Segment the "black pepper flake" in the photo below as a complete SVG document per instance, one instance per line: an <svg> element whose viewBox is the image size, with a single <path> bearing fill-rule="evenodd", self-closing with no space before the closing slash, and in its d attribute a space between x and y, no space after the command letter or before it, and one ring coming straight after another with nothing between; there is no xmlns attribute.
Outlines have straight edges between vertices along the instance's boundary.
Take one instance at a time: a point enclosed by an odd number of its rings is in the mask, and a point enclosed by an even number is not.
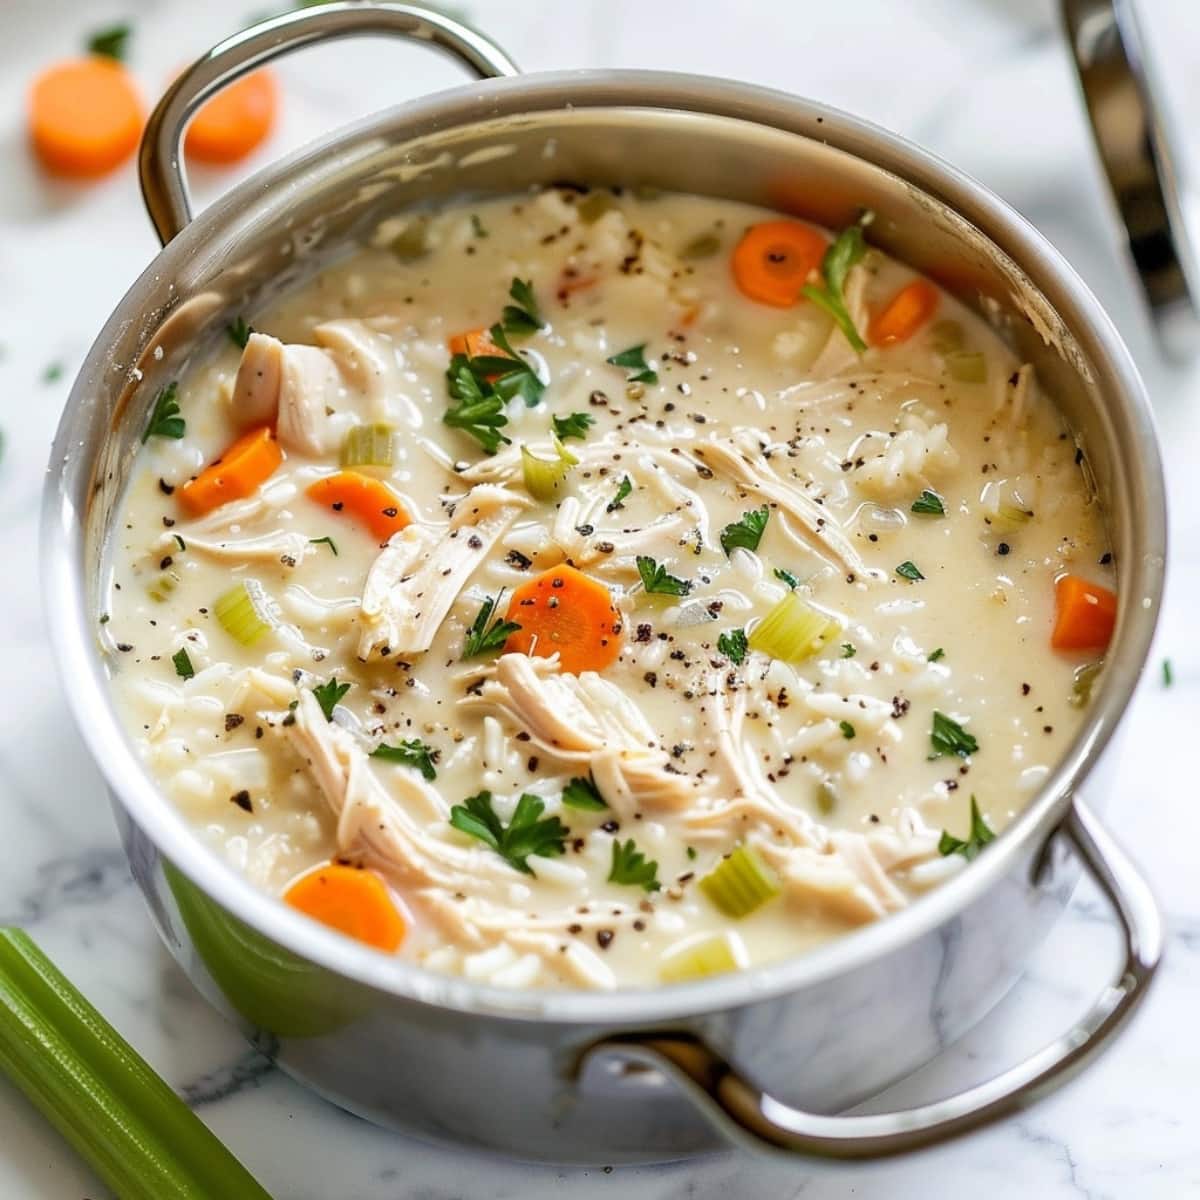
<svg viewBox="0 0 1200 1200"><path fill-rule="evenodd" d="M121 652L129 652L133 650L132 644L122 642L118 642L116 645L117 650Z"/></svg>
<svg viewBox="0 0 1200 1200"><path fill-rule="evenodd" d="M614 834L618 832L620 828L619 823L615 820L609 819L603 823L600 827L602 831L610 834Z"/></svg>
<svg viewBox="0 0 1200 1200"><path fill-rule="evenodd" d="M614 931L609 929L598 929L596 932L596 940L601 950L607 950L614 939L615 935Z"/></svg>
<svg viewBox="0 0 1200 1200"><path fill-rule="evenodd" d="M164 479L160 478L158 481L158 487L162 493L169 496L172 495L175 490L174 485L168 484Z"/></svg>
<svg viewBox="0 0 1200 1200"><path fill-rule="evenodd" d="M532 564L532 560L528 557L514 549L508 552L505 561L510 565L518 569L524 570L529 568Z"/></svg>
<svg viewBox="0 0 1200 1200"><path fill-rule="evenodd" d="M648 623L640 623L637 627L635 640L639 643L646 643L650 642L652 634L652 626Z"/></svg>
<svg viewBox="0 0 1200 1200"><path fill-rule="evenodd" d="M1105 552L1099 560L1100 565L1109 565L1112 561L1113 557L1111 552Z"/></svg>
<svg viewBox="0 0 1200 1200"><path fill-rule="evenodd" d="M1028 696L1031 691L1031 685L1024 681L1021 685L1022 696Z"/></svg>
<svg viewBox="0 0 1200 1200"><path fill-rule="evenodd" d="M997 547L997 553L1001 556L1007 556L1010 552L1011 548L1007 542L1000 542Z"/></svg>
<svg viewBox="0 0 1200 1200"><path fill-rule="evenodd" d="M247 813L253 813L253 806L249 792L244 789L234 794L230 797L230 801Z"/></svg>
<svg viewBox="0 0 1200 1200"><path fill-rule="evenodd" d="M245 719L243 715L236 713L226 713L224 720L224 726L226 733L231 732L243 724Z"/></svg>

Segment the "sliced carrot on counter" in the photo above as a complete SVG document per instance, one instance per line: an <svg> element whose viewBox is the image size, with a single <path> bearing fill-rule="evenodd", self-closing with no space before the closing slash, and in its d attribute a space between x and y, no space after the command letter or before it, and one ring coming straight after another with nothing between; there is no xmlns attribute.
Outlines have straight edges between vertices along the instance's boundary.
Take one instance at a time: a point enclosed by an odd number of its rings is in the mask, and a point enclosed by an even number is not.
<svg viewBox="0 0 1200 1200"><path fill-rule="evenodd" d="M868 341L876 346L886 346L909 339L936 311L940 298L937 289L927 281L919 279L903 286L871 320L868 332Z"/></svg>
<svg viewBox="0 0 1200 1200"><path fill-rule="evenodd" d="M76 178L93 178L107 173L130 156L138 144L144 119L142 102L129 72L119 62L98 56L61 63L46 70L34 82L29 97L28 123L32 146L43 165L54 174Z"/></svg>
<svg viewBox="0 0 1200 1200"><path fill-rule="evenodd" d="M259 69L225 88L203 104L186 130L185 150L188 157L211 164L228 164L243 158L257 147L270 134L276 119L279 103L278 88L274 74L267 69Z"/></svg>
<svg viewBox="0 0 1200 1200"><path fill-rule="evenodd" d="M447 342L447 346L451 354L464 354L469 357L492 356L504 356L503 351L492 342L487 328L479 328L451 335Z"/></svg>
<svg viewBox="0 0 1200 1200"><path fill-rule="evenodd" d="M733 251L731 265L737 288L750 299L778 307L791 307L799 301L801 290L814 270L819 268L828 245L827 238L810 227L795 221L775 220L754 225L747 230Z"/></svg>
<svg viewBox="0 0 1200 1200"><path fill-rule="evenodd" d="M1056 581L1056 618L1051 640L1052 647L1061 650L1104 650L1111 639L1117 616L1117 596L1111 590L1075 575L1065 574Z"/></svg>
<svg viewBox="0 0 1200 1200"><path fill-rule="evenodd" d="M508 608L507 619L521 627L506 640L505 650L545 657L558 653L562 670L571 673L603 670L615 661L621 649L621 617L604 585L569 565L564 564L544 572L514 591Z"/></svg>
<svg viewBox="0 0 1200 1200"><path fill-rule="evenodd" d="M228 502L249 497L274 473L283 460L283 453L269 426L263 426L247 433L234 442L223 454L179 489L179 501L191 516L201 516Z"/></svg>
<svg viewBox="0 0 1200 1200"><path fill-rule="evenodd" d="M400 499L388 485L379 480L351 470L344 470L318 480L308 487L307 496L334 511L352 516L362 523L380 543L385 542L395 533L404 529L411 520Z"/></svg>
<svg viewBox="0 0 1200 1200"><path fill-rule="evenodd" d="M394 952L402 942L406 931L405 922L381 878L371 871L339 863L334 863L310 872L291 885L284 895L285 903L329 927L385 952Z"/></svg>

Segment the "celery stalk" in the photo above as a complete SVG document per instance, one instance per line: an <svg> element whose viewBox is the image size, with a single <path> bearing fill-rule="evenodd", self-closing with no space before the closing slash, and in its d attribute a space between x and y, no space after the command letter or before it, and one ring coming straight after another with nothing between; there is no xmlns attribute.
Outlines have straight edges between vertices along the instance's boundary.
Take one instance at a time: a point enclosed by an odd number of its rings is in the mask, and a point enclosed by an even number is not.
<svg viewBox="0 0 1200 1200"><path fill-rule="evenodd" d="M224 1146L50 962L26 934L14 929L0 929L0 1069L17 1085L122 1200L271 1200Z"/></svg>

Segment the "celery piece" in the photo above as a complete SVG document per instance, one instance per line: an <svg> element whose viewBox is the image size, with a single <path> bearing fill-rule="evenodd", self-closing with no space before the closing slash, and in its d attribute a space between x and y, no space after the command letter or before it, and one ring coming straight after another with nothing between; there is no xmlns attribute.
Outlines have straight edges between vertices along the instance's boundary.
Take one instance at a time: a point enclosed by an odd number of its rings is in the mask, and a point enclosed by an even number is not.
<svg viewBox="0 0 1200 1200"><path fill-rule="evenodd" d="M725 932L689 939L672 947L663 955L660 965L660 977L663 982L680 982L699 979L740 969L744 966L745 957L736 934Z"/></svg>
<svg viewBox="0 0 1200 1200"><path fill-rule="evenodd" d="M244 646L252 646L274 627L268 616L268 605L264 588L255 580L245 580L240 582L217 599L213 605L213 611L221 625L229 635Z"/></svg>
<svg viewBox="0 0 1200 1200"><path fill-rule="evenodd" d="M1094 686L1105 665L1103 659L1081 666L1075 670L1069 702L1073 707L1084 708L1089 704Z"/></svg>
<svg viewBox="0 0 1200 1200"><path fill-rule="evenodd" d="M947 372L957 381L981 384L987 382L987 364L985 355L981 352L971 351L953 351L945 354L944 359Z"/></svg>
<svg viewBox="0 0 1200 1200"><path fill-rule="evenodd" d="M796 591L789 591L749 633L748 642L750 648L781 660L791 662L800 662L814 655L839 632L840 626L833 620L804 601Z"/></svg>
<svg viewBox="0 0 1200 1200"><path fill-rule="evenodd" d="M714 256L720 251L722 243L719 236L710 232L696 235L679 250L679 257L686 260L693 260L709 258Z"/></svg>
<svg viewBox="0 0 1200 1200"><path fill-rule="evenodd" d="M699 881L698 886L708 899L726 915L736 918L745 917L779 894L781 888L777 876L752 847L744 844L739 846Z"/></svg>
<svg viewBox="0 0 1200 1200"><path fill-rule="evenodd" d="M1001 503L995 512L987 517L987 522L994 531L1005 533L1013 533L1033 519L1034 515L1033 511L1020 508L1017 504L1007 503Z"/></svg>
<svg viewBox="0 0 1200 1200"><path fill-rule="evenodd" d="M952 320L939 320L930 328L930 335L932 347L938 354L946 355L963 349L965 341L965 335L963 327L959 322Z"/></svg>
<svg viewBox="0 0 1200 1200"><path fill-rule="evenodd" d="M122 1200L211 1200L216 1197L244 1200L271 1200L267 1194L223 1145L53 965L24 932L15 929L0 929L0 1069L15 1083Z"/></svg>
<svg viewBox="0 0 1200 1200"><path fill-rule="evenodd" d="M592 191L577 204L577 210L581 221L585 224L590 225L594 223L607 213L618 207L615 199L611 192L604 190Z"/></svg>
<svg viewBox="0 0 1200 1200"><path fill-rule="evenodd" d="M404 229L393 238L390 244L390 248L394 256L401 262L413 262L425 256L430 250L428 239L428 217L416 216L409 220Z"/></svg>
<svg viewBox="0 0 1200 1200"><path fill-rule="evenodd" d="M387 423L374 423L352 427L347 433L341 447L340 458L341 467L349 469L377 468L390 468L394 463L395 427Z"/></svg>
<svg viewBox="0 0 1200 1200"><path fill-rule="evenodd" d="M525 445L521 446L523 480L527 490L536 500L549 501L554 499L572 467L578 463L579 459L567 450L557 435L553 435L553 443L557 458L548 460L535 455Z"/></svg>

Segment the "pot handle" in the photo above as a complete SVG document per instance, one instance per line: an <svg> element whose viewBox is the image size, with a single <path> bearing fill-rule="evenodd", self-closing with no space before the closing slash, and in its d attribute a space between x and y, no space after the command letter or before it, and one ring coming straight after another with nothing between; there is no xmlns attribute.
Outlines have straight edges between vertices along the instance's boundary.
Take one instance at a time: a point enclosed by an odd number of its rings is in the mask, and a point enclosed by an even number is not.
<svg viewBox="0 0 1200 1200"><path fill-rule="evenodd" d="M955 1095L907 1110L860 1116L830 1116L796 1110L756 1088L695 1035L656 1031L611 1036L587 1048L579 1062L596 1055L613 1055L664 1071L687 1091L707 1117L731 1140L753 1148L769 1147L812 1156L842 1159L870 1159L895 1155L934 1145L1016 1112L1063 1083L1089 1063L1123 1025L1143 998L1161 958L1165 931L1147 883L1086 807L1076 799L1058 831L1085 865L1113 907L1124 932L1125 956L1120 972L1078 1024L1020 1064L987 1081Z"/></svg>
<svg viewBox="0 0 1200 1200"><path fill-rule="evenodd" d="M498 46L476 31L437 12L410 5L342 0L301 9L262 21L220 43L186 69L167 90L148 119L139 150L139 174L144 203L160 240L165 245L193 219L181 143L185 127L200 106L219 90L276 57L307 46L356 35L387 34L429 43L461 62L481 78L517 75L520 70Z"/></svg>

